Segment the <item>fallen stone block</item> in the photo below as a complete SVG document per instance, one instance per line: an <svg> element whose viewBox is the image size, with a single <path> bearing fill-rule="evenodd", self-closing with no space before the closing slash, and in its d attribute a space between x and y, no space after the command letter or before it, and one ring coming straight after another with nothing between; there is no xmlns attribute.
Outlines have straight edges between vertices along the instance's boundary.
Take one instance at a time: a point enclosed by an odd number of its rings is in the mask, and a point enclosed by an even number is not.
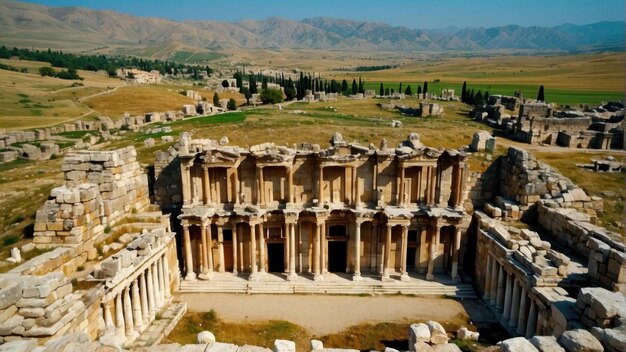
<svg viewBox="0 0 626 352"><path fill-rule="evenodd" d="M536 347L540 352L566 352L558 343L556 337L552 336L535 336L528 340L532 345Z"/></svg>
<svg viewBox="0 0 626 352"><path fill-rule="evenodd" d="M539 350L530 342L525 338L523 337L518 337L509 339L500 342L500 352L539 352Z"/></svg>
<svg viewBox="0 0 626 352"><path fill-rule="evenodd" d="M274 345L272 351L275 352L294 352L296 351L296 347L295 342L287 340L282 340L279 339L275 340Z"/></svg>
<svg viewBox="0 0 626 352"><path fill-rule="evenodd" d="M426 343L430 342L431 336L430 328L425 323L420 323L418 324L411 324L409 327L409 348L412 352L412 348L416 342L426 342Z"/></svg>
<svg viewBox="0 0 626 352"><path fill-rule="evenodd" d="M589 331L581 329L575 329L573 330L565 331L559 338L559 343L569 352L601 352L605 350L602 345Z"/></svg>
<svg viewBox="0 0 626 352"><path fill-rule="evenodd" d="M197 334L197 340L199 344L207 344L213 342L217 342L213 333L209 331L203 331Z"/></svg>

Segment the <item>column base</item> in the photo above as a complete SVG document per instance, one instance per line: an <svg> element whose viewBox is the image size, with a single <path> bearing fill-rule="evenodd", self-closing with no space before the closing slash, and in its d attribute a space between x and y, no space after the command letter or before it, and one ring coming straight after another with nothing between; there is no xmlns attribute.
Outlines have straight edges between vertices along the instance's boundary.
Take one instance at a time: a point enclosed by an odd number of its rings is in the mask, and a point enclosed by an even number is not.
<svg viewBox="0 0 626 352"><path fill-rule="evenodd" d="M381 281L386 282L390 282L395 281L390 278L390 274L388 269L385 269L381 278Z"/></svg>
<svg viewBox="0 0 626 352"><path fill-rule="evenodd" d="M194 272L188 272L185 277L184 280L187 281L196 281L196 273Z"/></svg>
<svg viewBox="0 0 626 352"><path fill-rule="evenodd" d="M233 270L232 273L234 275L238 275L238 271L237 270Z"/></svg>
<svg viewBox="0 0 626 352"><path fill-rule="evenodd" d="M261 273L257 272L249 275L248 280L249 281L258 282L260 279Z"/></svg>
<svg viewBox="0 0 626 352"><path fill-rule="evenodd" d="M287 277L287 280L290 281L294 281L298 279L298 275L294 273L293 274L289 274Z"/></svg>
<svg viewBox="0 0 626 352"><path fill-rule="evenodd" d="M410 278L408 274L407 273L403 273L401 276L401 281L404 282L409 282L410 280Z"/></svg>
<svg viewBox="0 0 626 352"><path fill-rule="evenodd" d="M323 276L320 274L314 274L313 280L316 281L323 281Z"/></svg>
<svg viewBox="0 0 626 352"><path fill-rule="evenodd" d="M207 273L200 273L197 278L201 280L207 280L207 281L212 279L213 274L209 272Z"/></svg>
<svg viewBox="0 0 626 352"><path fill-rule="evenodd" d="M434 281L434 279L435 279L433 274L429 273L426 276L426 280L430 281Z"/></svg>
<svg viewBox="0 0 626 352"><path fill-rule="evenodd" d="M359 274L361 273L355 273L352 278L352 281L362 281L363 279L361 275Z"/></svg>

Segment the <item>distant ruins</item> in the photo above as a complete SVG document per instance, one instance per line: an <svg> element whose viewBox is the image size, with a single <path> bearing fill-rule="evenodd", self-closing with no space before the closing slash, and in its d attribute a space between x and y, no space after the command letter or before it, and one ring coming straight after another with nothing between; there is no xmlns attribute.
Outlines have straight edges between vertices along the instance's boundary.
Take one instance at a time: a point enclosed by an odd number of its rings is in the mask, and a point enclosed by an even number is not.
<svg viewBox="0 0 626 352"><path fill-rule="evenodd" d="M68 154L62 164L66 183L52 190L50 198L37 213L33 243L22 247L24 254L35 248L48 251L22 263L19 248L11 256L16 266L0 277L0 348L15 351L55 351L66 345L87 352L106 347L141 350L157 345L187 310L184 303L173 303L175 292L265 292L260 287L273 292L342 293L418 293L430 287L453 297L482 298L501 324L514 337L501 342L500 350L546 351L549 346L556 350L622 351L626 337L626 249L620 236L596 225L596 213L602 210L602 198L588 196L583 190L524 150L513 148L495 159L483 174L470 171L465 152L425 147L414 133L396 147L348 143L336 132L327 148L305 143L288 147L267 143L245 148L229 146L227 140L193 139L185 132L174 146L156 154L154 179L149 179L137 162L134 147L102 152L82 151ZM448 333L435 322L410 325L408 351L439 345L449 348ZM262 347L219 344L210 332L202 332L197 344L183 347L189 351L268 351ZM295 351L295 343L277 339L274 351ZM509 226L521 219L537 224L533 230ZM491 136L477 134L476 149L486 148ZM476 333L459 328L457 339L477 339ZM178 344L158 346L163 351L181 350ZM320 341L311 342L311 351L324 348ZM464 291L470 278L478 291Z"/></svg>
<svg viewBox="0 0 626 352"><path fill-rule="evenodd" d="M571 109L560 111L556 111L551 104L537 101L526 100L522 97L490 96L487 106L474 108L472 115L475 120L503 129L507 136L515 140L531 144L550 145L555 145L570 148L605 149L624 149L624 107L622 103L612 102L594 107L584 106L577 110ZM519 110L518 117L514 118L511 114Z"/></svg>

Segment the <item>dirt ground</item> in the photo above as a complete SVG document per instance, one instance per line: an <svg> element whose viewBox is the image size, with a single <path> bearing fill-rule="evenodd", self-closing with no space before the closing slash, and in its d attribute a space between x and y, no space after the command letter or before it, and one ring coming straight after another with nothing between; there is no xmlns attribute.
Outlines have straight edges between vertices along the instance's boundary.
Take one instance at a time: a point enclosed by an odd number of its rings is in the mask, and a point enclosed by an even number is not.
<svg viewBox="0 0 626 352"><path fill-rule="evenodd" d="M461 303L452 299L411 297L405 296L375 296L371 297L306 295L261 295L227 294L190 293L177 295L175 300L187 302L189 311L198 312L206 312L213 309L222 320L236 322L249 322L271 320L285 320L300 325L316 336L340 331L357 324L386 322L435 320L443 323L449 322L461 325L467 321L468 315L466 308L468 302Z"/></svg>

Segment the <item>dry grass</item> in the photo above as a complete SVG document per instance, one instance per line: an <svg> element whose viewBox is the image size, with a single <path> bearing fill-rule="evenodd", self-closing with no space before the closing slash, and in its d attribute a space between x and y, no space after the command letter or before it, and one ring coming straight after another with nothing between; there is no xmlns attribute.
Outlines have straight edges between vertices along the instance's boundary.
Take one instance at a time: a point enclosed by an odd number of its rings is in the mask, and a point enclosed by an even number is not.
<svg viewBox="0 0 626 352"><path fill-rule="evenodd" d="M585 190L586 194L598 196L604 198L604 211L599 214L600 225L622 234L622 241L626 241L623 234L623 230L614 225L618 222L624 223L625 214L624 211L624 201L626 198L625 177L623 173L599 173L577 167L576 163L591 163L591 159L602 159L609 154L596 152L569 150L564 150L564 152L556 153L534 152L534 155L541 161L545 162L570 179L576 184ZM623 155L616 152L614 156L618 159L624 160Z"/></svg>
<svg viewBox="0 0 626 352"><path fill-rule="evenodd" d="M177 343L184 344L197 343L196 335L200 332L206 330L211 331L219 342L230 343L241 345L247 344L272 348L275 339L285 339L294 341L299 351L308 351L310 336L305 329L295 324L286 321L276 320L252 323L237 323L225 322L218 318L214 311L203 313L189 312L185 315L170 334L165 338L164 343Z"/></svg>
<svg viewBox="0 0 626 352"><path fill-rule="evenodd" d="M122 87L109 94L98 96L84 101L88 106L102 114L115 118L120 117L126 112L132 115L139 115L154 112L163 112L173 110L180 110L184 104L194 104L193 100L181 94L170 88L164 86L148 85L137 85L133 86Z"/></svg>

